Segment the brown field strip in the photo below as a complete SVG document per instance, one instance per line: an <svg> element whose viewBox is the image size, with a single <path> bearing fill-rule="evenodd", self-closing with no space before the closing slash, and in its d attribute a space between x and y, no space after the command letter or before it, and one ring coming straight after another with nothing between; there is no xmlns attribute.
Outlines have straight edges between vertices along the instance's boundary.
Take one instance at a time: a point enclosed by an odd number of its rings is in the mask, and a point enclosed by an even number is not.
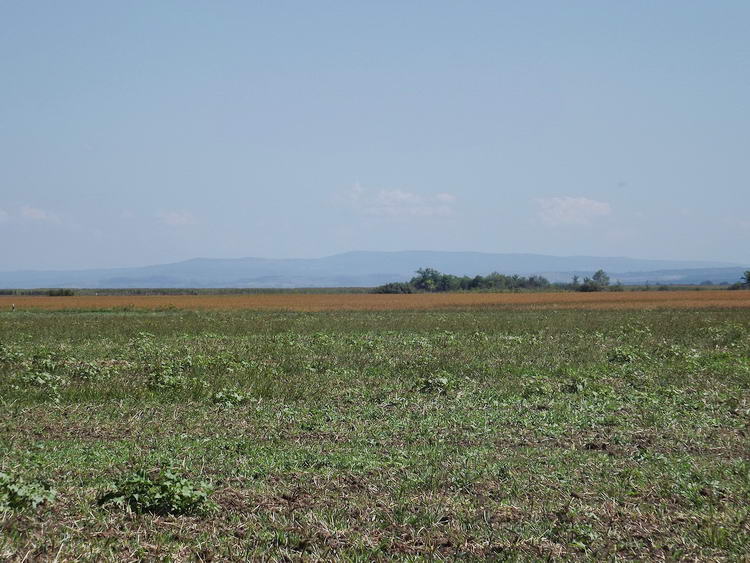
<svg viewBox="0 0 750 563"><path fill-rule="evenodd" d="M558 292L538 293L454 293L395 295L371 294L297 294L130 296L80 296L58 297L36 296L0 296L0 310L9 311L14 303L16 310L85 310L146 309L153 310L174 308L190 310L284 310L312 312L317 311L356 310L371 311L392 310L479 309L631 309L750 308L750 291L713 290L709 291L678 291L571 293Z"/></svg>

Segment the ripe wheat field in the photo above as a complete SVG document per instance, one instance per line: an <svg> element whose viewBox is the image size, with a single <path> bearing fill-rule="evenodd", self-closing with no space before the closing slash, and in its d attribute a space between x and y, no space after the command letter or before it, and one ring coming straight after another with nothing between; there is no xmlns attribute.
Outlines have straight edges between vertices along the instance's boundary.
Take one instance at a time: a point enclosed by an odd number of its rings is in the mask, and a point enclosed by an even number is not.
<svg viewBox="0 0 750 563"><path fill-rule="evenodd" d="M0 309L10 309L14 304L17 310L110 310L117 309L156 310L173 308L191 310L279 310L313 312L320 311L369 311L461 309L465 308L621 310L707 308L750 308L750 292L722 290L704 291L673 291L574 293L566 292L522 293L449 293L394 295L370 294L297 294L132 296L80 296L58 297L36 296L0 296Z"/></svg>

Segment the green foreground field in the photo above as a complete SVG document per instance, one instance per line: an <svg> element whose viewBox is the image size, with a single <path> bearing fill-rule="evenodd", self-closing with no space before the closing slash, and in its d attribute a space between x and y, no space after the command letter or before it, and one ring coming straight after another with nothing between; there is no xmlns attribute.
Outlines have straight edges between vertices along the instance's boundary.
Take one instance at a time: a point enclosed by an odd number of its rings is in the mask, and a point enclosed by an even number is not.
<svg viewBox="0 0 750 563"><path fill-rule="evenodd" d="M621 311L283 312L174 312L0 312L0 475L0 560L179 560L447 558L490 559L744 559L750 547L750 315L743 310ZM144 482L169 468L177 477L163 494L177 494L184 512L145 508L124 492L123 478L139 474ZM102 502L121 493L120 502Z"/></svg>

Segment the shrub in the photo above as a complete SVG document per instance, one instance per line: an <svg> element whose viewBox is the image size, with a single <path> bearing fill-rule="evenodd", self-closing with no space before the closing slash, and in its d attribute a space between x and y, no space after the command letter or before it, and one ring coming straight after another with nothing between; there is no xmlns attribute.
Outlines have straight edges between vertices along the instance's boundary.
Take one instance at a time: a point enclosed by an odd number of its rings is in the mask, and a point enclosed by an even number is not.
<svg viewBox="0 0 750 563"><path fill-rule="evenodd" d="M587 278L585 278L583 283L579 285L577 290L581 292L593 292L602 291L603 287L595 282Z"/></svg>
<svg viewBox="0 0 750 563"><path fill-rule="evenodd" d="M610 279L608 274L603 270L601 269L593 274L592 278L585 277L583 283L577 286L577 290L583 292L594 292L606 290L610 284Z"/></svg>
<svg viewBox="0 0 750 563"><path fill-rule="evenodd" d="M410 294L415 292L416 290L412 284L405 282L392 282L384 285L379 286L373 289L373 293L388 294Z"/></svg>
<svg viewBox="0 0 750 563"><path fill-rule="evenodd" d="M130 510L137 513L151 513L163 515L181 515L203 513L213 509L215 505L210 501L209 497L212 490L208 483L202 481L195 483L168 469L148 471L141 470L131 475L125 476L115 483L114 490L104 494L97 500L100 506L112 505Z"/></svg>
<svg viewBox="0 0 750 563"><path fill-rule="evenodd" d="M0 512L13 510L34 509L42 504L52 502L56 495L56 491L47 484L40 482L30 482L18 477L6 473L0 472Z"/></svg>

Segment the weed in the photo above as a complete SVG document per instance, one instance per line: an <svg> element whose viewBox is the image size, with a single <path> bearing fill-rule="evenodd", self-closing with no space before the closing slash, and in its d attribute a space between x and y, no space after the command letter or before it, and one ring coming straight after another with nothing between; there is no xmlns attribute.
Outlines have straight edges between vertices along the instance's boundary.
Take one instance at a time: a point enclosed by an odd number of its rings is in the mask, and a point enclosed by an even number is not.
<svg viewBox="0 0 750 563"><path fill-rule="evenodd" d="M67 382L62 376L44 371L31 371L23 374L20 379L25 388L35 390L40 392L54 402L60 402L60 394L59 389Z"/></svg>
<svg viewBox="0 0 750 563"><path fill-rule="evenodd" d="M451 374L445 371L440 371L436 373L423 376L418 379L415 386L416 390L423 393L446 394L448 391L456 386L456 382Z"/></svg>
<svg viewBox="0 0 750 563"><path fill-rule="evenodd" d="M176 389L186 386L188 382L188 378L185 373L185 368L182 362L164 359L145 366L145 373L150 386L155 388Z"/></svg>
<svg viewBox="0 0 750 563"><path fill-rule="evenodd" d="M0 343L0 364L16 364L22 361L25 355L15 346L8 344L4 343Z"/></svg>
<svg viewBox="0 0 750 563"><path fill-rule="evenodd" d="M640 358L639 353L633 346L618 346L610 351L608 355L608 360L610 363L621 364L626 364L634 362Z"/></svg>
<svg viewBox="0 0 750 563"><path fill-rule="evenodd" d="M101 506L112 505L139 513L151 513L165 515L182 515L204 513L213 509L214 505L209 499L212 489L205 481L193 482L171 470L141 470L120 479L114 484L114 489L100 496L97 503Z"/></svg>
<svg viewBox="0 0 750 563"><path fill-rule="evenodd" d="M73 378L83 380L94 380L99 379L108 374L110 370L94 362L77 362L68 368L69 375Z"/></svg>
<svg viewBox="0 0 750 563"><path fill-rule="evenodd" d="M0 467L29 467L55 484L62 501L42 515L0 515L0 560L104 560L135 559L292 560L466 559L471 560L649 559L742 560L750 545L747 523L750 489L747 438L750 324L746 309L617 311L498 310L272 312L268 311L169 311L0 313L0 407ZM179 456L179 471L128 471L108 488L103 482L115 466L175 467ZM161 516L209 511L213 501L222 507L208 519ZM518 299L562 299L560 295L518 295ZM91 510L92 490L97 496L108 509ZM213 494L199 474L223 485ZM679 292L642 295L667 300Z"/></svg>
<svg viewBox="0 0 750 563"><path fill-rule="evenodd" d="M0 472L0 512L15 510L34 509L43 504L52 502L55 498L57 493L49 484L37 481L27 481L17 476L2 472Z"/></svg>
<svg viewBox="0 0 750 563"><path fill-rule="evenodd" d="M226 407L231 407L247 403L252 399L252 394L233 388L224 388L213 394L211 398L214 403Z"/></svg>
<svg viewBox="0 0 750 563"><path fill-rule="evenodd" d="M26 385L30 387L52 388L56 388L65 383L63 376L42 371L33 371L25 373L21 377L21 381Z"/></svg>

